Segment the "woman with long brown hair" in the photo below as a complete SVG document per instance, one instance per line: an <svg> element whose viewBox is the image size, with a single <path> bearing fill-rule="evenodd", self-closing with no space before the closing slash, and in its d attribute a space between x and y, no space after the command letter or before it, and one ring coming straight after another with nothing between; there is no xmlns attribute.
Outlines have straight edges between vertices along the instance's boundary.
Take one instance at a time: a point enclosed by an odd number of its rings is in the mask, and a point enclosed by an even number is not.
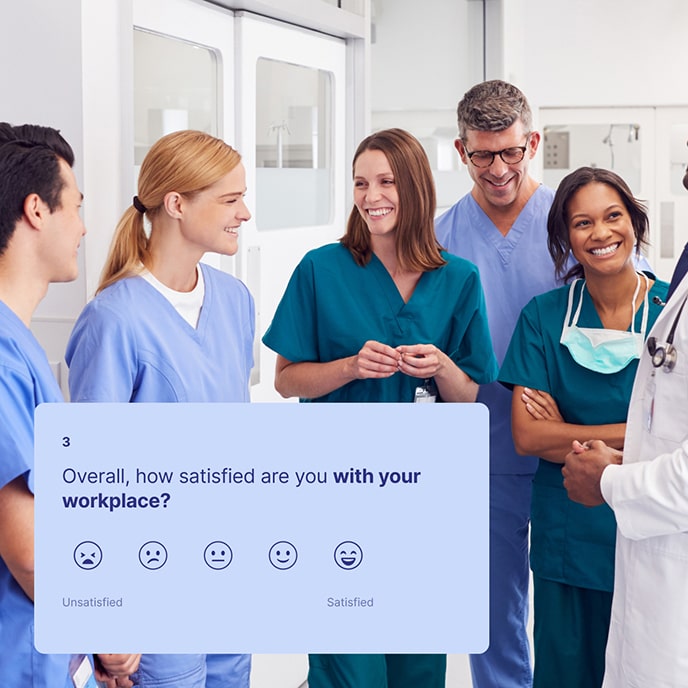
<svg viewBox="0 0 688 688"><path fill-rule="evenodd" d="M285 397L297 396L313 402L411 402L418 401L475 402L478 384L493 381L496 371L478 271L473 264L443 252L434 235L435 192L433 178L425 152L415 138L399 128L374 133L359 144L353 163L354 203L342 241L310 251L297 266L263 342L277 352L275 388ZM445 655L317 655L310 655L309 688L445 687Z"/></svg>

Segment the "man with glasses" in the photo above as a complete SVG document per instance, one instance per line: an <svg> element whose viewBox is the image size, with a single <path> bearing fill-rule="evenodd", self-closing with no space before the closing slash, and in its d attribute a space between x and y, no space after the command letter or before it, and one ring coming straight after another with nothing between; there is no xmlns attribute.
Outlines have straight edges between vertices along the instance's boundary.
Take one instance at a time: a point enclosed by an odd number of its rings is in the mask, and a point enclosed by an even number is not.
<svg viewBox="0 0 688 688"><path fill-rule="evenodd" d="M477 84L465 94L457 108L459 135L455 146L473 181L473 190L435 221L438 240L450 252L474 262L479 268L485 295L493 347L500 365L503 359L521 310L532 297L558 286L552 261L547 249L547 217L554 195L553 191L541 185L529 175L528 169L540 143L540 134L532 129L532 114L526 98L518 88L503 81L495 80ZM511 392L496 382L479 388L478 401L485 403L490 411L490 643L486 653L469 657L474 688L525 688L533 685L527 631L529 573L528 558L528 534L532 477L537 466L537 458L516 455L511 430Z"/></svg>
<svg viewBox="0 0 688 688"><path fill-rule="evenodd" d="M606 501L614 512L617 524L616 563L611 619L605 664L604 688L625 688L629 686L661 686L665 688L680 688L688 685L688 608L686 590L688 575L688 309L684 308L688 295L688 280L684 276L677 284L676 289L652 329L646 350L639 362L629 409L623 455L600 441L574 442L573 451L567 455L563 469L564 483L570 498L590 507ZM688 190L688 169L682 179Z"/></svg>

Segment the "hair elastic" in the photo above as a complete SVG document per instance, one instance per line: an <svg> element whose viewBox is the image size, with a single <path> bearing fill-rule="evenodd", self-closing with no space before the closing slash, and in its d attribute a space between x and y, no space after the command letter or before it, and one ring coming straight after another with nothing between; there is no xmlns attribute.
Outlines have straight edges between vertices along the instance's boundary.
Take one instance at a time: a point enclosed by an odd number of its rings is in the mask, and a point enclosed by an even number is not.
<svg viewBox="0 0 688 688"><path fill-rule="evenodd" d="M143 214L148 210L140 200L137 195L135 195L132 202L134 207L139 213Z"/></svg>

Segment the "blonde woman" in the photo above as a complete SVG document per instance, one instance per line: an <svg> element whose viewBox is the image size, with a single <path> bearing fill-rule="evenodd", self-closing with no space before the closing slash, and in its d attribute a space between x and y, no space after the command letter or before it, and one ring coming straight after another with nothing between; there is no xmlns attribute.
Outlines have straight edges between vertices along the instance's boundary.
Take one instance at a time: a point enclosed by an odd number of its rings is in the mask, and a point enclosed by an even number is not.
<svg viewBox="0 0 688 688"><path fill-rule="evenodd" d="M254 302L245 285L232 276L198 262L206 251L230 256L237 252L238 229L251 216L244 202L246 182L240 155L223 141L198 131L181 131L167 135L154 144L142 163L136 197L120 219L95 299L87 305L76 324L67 347L71 398L78 402L248 402L254 328ZM247 688L249 684L250 655L163 655L143 654L139 668L131 677L136 685L181 688ZM144 228L144 214L151 224L149 237Z"/></svg>

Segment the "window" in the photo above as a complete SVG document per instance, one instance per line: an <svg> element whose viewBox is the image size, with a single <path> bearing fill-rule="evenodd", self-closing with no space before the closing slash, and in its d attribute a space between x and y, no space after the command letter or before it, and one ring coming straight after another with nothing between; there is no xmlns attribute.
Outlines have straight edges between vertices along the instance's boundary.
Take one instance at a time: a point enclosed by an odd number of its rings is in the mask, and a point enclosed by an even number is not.
<svg viewBox="0 0 688 688"><path fill-rule="evenodd" d="M256 67L256 221L258 230L319 225L330 223L333 201L332 164L332 74L325 71L260 57Z"/></svg>

